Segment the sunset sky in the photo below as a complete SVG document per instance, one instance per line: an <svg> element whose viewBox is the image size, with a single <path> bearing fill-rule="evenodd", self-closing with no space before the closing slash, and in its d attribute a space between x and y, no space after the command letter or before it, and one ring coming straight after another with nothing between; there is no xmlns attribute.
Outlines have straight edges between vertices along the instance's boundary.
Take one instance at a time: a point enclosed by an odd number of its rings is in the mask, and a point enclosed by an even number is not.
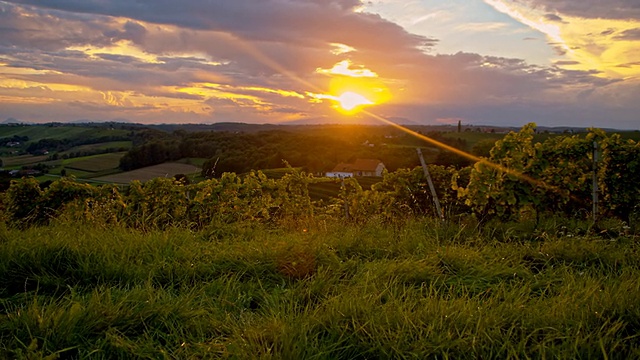
<svg viewBox="0 0 640 360"><path fill-rule="evenodd" d="M362 102L370 113L404 124L463 124L520 126L531 121L543 126L590 126L640 130L640 1L636 0L188 0L17 0L0 2L0 122L8 117L31 122L90 120L124 120L143 123L205 123L228 122L265 123L365 121L368 115L337 106L341 102Z"/></svg>

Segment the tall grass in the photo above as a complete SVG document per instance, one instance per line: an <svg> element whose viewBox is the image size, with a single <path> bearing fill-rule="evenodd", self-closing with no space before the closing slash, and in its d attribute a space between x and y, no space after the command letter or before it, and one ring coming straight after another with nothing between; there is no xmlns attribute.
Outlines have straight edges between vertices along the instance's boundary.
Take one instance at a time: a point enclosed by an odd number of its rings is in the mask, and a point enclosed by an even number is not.
<svg viewBox="0 0 640 360"><path fill-rule="evenodd" d="M143 233L118 226L98 230L88 225L64 222L23 230L0 228L0 358L168 358L361 359L392 358L627 358L640 356L640 251L635 239L552 233L543 227L536 234L523 237L526 231L513 224L494 231L465 222L444 224L430 220L421 220L393 226L373 222L364 226L323 223L301 230L235 224L217 225L196 233L181 229Z"/></svg>

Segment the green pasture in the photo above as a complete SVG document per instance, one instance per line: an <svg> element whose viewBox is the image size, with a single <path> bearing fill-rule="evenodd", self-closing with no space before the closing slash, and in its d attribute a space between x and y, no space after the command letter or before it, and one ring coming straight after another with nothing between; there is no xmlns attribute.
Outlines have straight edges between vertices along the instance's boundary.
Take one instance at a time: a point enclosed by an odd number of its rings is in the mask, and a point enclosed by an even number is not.
<svg viewBox="0 0 640 360"><path fill-rule="evenodd" d="M133 146L131 141L117 141L115 142L107 142L94 144L90 144L78 146L72 148L66 151L60 152L60 155L81 152L90 152L101 151L109 149L118 149L122 148L129 149Z"/></svg>
<svg viewBox="0 0 640 360"><path fill-rule="evenodd" d="M215 223L200 232L176 229L140 232L113 224L102 227L69 220L60 220L48 226L22 230L1 227L0 240L0 357L10 359L76 358L81 359L212 359L516 359L535 358L630 359L640 357L640 249L636 238L623 236L612 238L562 233L552 226L530 240L514 237L521 225L505 224L482 230L464 223L441 224L430 220L411 221L400 227L371 222L363 226L318 222L304 227L272 228L250 223Z"/></svg>
<svg viewBox="0 0 640 360"><path fill-rule="evenodd" d="M177 161L175 162L184 164L193 165L200 167L207 161L210 159L204 158L185 158Z"/></svg>
<svg viewBox="0 0 640 360"><path fill-rule="evenodd" d="M114 169L118 169L120 158L126 153L122 152L117 153L109 153L76 158L67 159L63 160L61 165L68 169L80 170L87 172L97 172Z"/></svg>
<svg viewBox="0 0 640 360"><path fill-rule="evenodd" d="M19 168L26 165L31 165L46 161L49 155L41 155L37 156L29 155L21 155L17 156L2 157L3 165L4 168Z"/></svg>
<svg viewBox="0 0 640 360"><path fill-rule="evenodd" d="M29 137L29 142L36 142L42 139L48 138L60 140L64 139L95 138L106 136L123 136L128 134L131 130L115 129L111 129L104 127L94 127L87 125L78 126L68 125L0 125L0 138L9 137L16 135Z"/></svg>

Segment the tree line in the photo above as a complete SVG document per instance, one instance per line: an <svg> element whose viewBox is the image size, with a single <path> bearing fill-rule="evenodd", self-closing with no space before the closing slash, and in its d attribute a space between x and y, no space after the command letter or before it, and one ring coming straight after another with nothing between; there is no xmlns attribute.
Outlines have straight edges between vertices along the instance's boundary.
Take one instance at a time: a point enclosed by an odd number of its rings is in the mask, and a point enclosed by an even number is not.
<svg viewBox="0 0 640 360"><path fill-rule="evenodd" d="M339 163L352 161L357 158L373 158L381 160L390 171L419 165L419 161L415 153L415 146L433 147L432 163L445 166L452 165L459 167L469 165L468 160L436 149L430 144L405 134L389 136L387 128L373 127L363 128L338 128L334 133L329 129L315 129L308 131L295 131L273 130L251 133L213 132L201 132L191 133L175 131L171 134L143 133L147 138L134 147L121 159L120 168L126 171L185 158L204 158L209 159L203 164L202 175L208 178L219 177L225 172L244 173L254 170L281 168L285 162L295 167L301 167L312 173L319 173L329 171ZM440 141L465 150L467 145L463 139L450 139L435 131L427 135Z"/></svg>
<svg viewBox="0 0 640 360"><path fill-rule="evenodd" d="M103 137L91 138L61 139L45 138L29 144L26 149L26 152L34 155L46 151L51 153L65 151L77 146L103 143L121 141L128 141L132 139L128 136L101 136Z"/></svg>

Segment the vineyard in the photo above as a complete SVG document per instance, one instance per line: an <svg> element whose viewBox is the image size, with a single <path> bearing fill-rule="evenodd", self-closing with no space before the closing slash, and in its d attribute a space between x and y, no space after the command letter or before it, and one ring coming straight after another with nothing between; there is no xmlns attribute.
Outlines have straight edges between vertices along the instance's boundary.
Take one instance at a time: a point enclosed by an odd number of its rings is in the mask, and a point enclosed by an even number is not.
<svg viewBox="0 0 640 360"><path fill-rule="evenodd" d="M19 358L63 357L68 358L363 358L631 358L640 356L638 337L640 330L640 249L638 245L640 190L640 144L595 129L585 135L554 137L534 143L535 126L530 124L496 142L488 157L465 169L428 165L445 217L438 219L422 168L398 169L366 189L355 179L339 180L315 177L294 167L277 179L258 171L242 176L232 173L193 184L168 178L131 182L126 188L113 185L89 186L64 177L43 189L35 179L15 180L4 195L0 243L0 357ZM309 192L311 188L339 187L339 195L315 201ZM592 204L594 185L599 199L596 215Z"/></svg>

